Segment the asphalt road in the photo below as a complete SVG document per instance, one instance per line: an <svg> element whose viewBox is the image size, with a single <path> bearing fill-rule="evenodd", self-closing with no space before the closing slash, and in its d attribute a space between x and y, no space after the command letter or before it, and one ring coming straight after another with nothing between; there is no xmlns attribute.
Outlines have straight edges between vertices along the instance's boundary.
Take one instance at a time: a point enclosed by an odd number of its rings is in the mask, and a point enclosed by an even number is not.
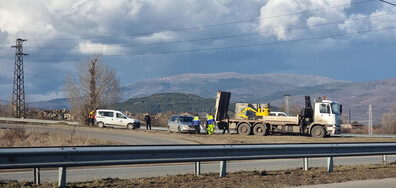
<svg viewBox="0 0 396 188"><path fill-rule="evenodd" d="M6 129L9 128L24 128L28 130L33 130L45 132L58 133L74 133L79 136L95 138L109 140L118 142L123 143L127 145L159 145L182 144L197 144L194 142L188 141L170 138L159 137L155 136L148 136L150 135L145 136L139 135L134 133L134 130L124 129L115 130L111 128L100 129L98 128L73 127L69 126L47 126L35 125L13 124L0 124L0 128Z"/></svg>
<svg viewBox="0 0 396 188"><path fill-rule="evenodd" d="M149 177L194 173L194 163L180 163L178 164L166 164L144 165L112 166L99 167L81 168L71 168L67 169L67 182L74 182L87 181L109 177L114 178L128 179L132 178ZM227 163L227 172L262 170L280 170L296 168L301 168L302 164L302 159L281 159L277 160L265 160L243 161L232 161ZM381 163L381 156L370 156L368 157L346 157L334 158L334 165L347 165L370 164L376 164ZM0 179L16 180L21 181L33 181L33 174L32 170L28 171L2 170L0 172ZM52 182L57 181L58 175L58 169L41 169L41 181ZM218 173L220 166L218 162L201 163L201 173L207 173L211 172ZM309 159L309 167L325 167L327 158L316 158L314 159ZM388 161L392 162L396 161L396 156L388 156Z"/></svg>
<svg viewBox="0 0 396 188"><path fill-rule="evenodd" d="M183 163L181 164L166 164L144 165L112 166L81 168L71 168L67 169L67 182L91 181L90 180L112 177L113 178L129 178L150 177L194 173L194 163ZM148 145L171 144L195 144L192 142L168 138L161 138L153 136L143 136L134 134L133 130L129 130L115 131L111 129L79 128L58 127L31 125L6 125L2 124L0 128L10 128L23 127L27 129L60 133L74 132L78 135L111 140L131 145ZM294 168L300 168L302 165L302 159L280 159L278 160L266 160L244 161L232 161L227 163L227 172L232 172L244 170L278 170ZM381 156L369 156L367 157L346 157L334 158L334 165L381 164ZM22 170L0 170L0 179L5 180L32 181L33 177L32 169L24 169ZM58 169L41 169L41 181L50 182L54 182L58 180ZM213 172L218 173L220 167L218 162L201 163L201 173ZM325 167L327 162L325 158L309 159L309 167ZM396 162L396 156L388 156L388 163Z"/></svg>

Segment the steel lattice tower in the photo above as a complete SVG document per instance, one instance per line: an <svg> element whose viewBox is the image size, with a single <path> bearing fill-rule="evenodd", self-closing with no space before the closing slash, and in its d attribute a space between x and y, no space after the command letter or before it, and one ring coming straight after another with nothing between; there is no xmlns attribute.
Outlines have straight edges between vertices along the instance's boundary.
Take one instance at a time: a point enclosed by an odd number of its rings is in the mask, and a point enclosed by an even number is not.
<svg viewBox="0 0 396 188"><path fill-rule="evenodd" d="M290 94L286 94L284 95L285 103L285 112L287 115L291 115L289 113L289 106Z"/></svg>
<svg viewBox="0 0 396 188"><path fill-rule="evenodd" d="M24 77L23 60L23 56L28 55L23 53L23 49L22 42L26 41L26 39L23 39L20 38L16 39L16 45L11 48L16 48L15 59L14 75L13 84L12 106L12 114L13 116L18 118L23 117L25 117L25 102L24 81Z"/></svg>
<svg viewBox="0 0 396 188"><path fill-rule="evenodd" d="M369 107L369 115L368 128L369 134L373 134L373 128L372 113L372 104L370 104Z"/></svg>

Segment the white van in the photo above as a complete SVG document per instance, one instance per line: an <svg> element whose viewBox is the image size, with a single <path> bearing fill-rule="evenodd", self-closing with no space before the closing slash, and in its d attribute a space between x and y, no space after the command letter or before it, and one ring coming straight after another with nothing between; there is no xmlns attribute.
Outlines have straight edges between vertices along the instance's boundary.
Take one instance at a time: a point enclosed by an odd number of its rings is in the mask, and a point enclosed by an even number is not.
<svg viewBox="0 0 396 188"><path fill-rule="evenodd" d="M126 115L119 111L104 109L97 109L95 115L95 125L96 125L101 128L107 127L122 128L135 129L140 128L140 121L135 119L130 118Z"/></svg>

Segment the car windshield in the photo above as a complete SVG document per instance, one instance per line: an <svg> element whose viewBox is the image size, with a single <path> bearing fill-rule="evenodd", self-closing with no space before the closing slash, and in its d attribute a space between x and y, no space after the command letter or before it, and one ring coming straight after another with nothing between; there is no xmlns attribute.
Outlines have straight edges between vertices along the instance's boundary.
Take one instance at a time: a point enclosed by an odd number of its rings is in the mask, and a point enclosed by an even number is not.
<svg viewBox="0 0 396 188"><path fill-rule="evenodd" d="M193 117L189 116L179 116L180 122L192 122L193 121Z"/></svg>
<svg viewBox="0 0 396 188"><path fill-rule="evenodd" d="M338 103L332 103L331 106L333 115L334 114L340 114L341 113L340 106Z"/></svg>

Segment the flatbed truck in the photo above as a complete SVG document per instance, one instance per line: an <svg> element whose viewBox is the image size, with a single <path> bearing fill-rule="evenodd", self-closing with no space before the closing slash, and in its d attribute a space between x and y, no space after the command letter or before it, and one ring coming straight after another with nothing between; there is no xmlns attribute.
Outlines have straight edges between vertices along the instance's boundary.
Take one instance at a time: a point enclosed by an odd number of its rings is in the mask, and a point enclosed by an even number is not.
<svg viewBox="0 0 396 188"><path fill-rule="evenodd" d="M305 108L302 108L300 114L296 116L259 116L253 119L242 119L232 118L228 115L231 92L218 91L216 102L214 117L219 129L223 129L226 125L231 129L235 129L239 134L250 135L252 134L262 136L277 133L295 133L301 135L310 135L313 137L323 137L328 135L339 134L341 133L341 121L342 105L341 105L334 101L321 99L314 100L314 109L311 105L311 100L309 96L305 96Z"/></svg>

